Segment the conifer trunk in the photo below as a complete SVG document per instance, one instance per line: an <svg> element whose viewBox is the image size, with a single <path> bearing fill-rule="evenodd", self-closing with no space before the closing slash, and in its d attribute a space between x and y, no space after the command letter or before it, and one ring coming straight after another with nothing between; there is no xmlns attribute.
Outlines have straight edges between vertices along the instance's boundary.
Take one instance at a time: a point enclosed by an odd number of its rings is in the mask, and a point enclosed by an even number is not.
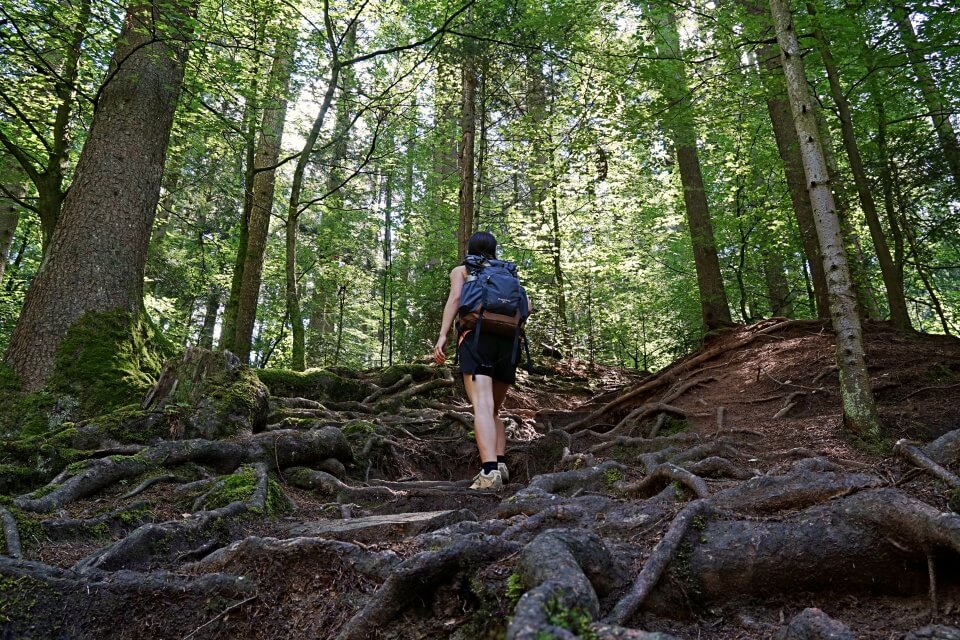
<svg viewBox="0 0 960 640"><path fill-rule="evenodd" d="M787 0L770 0L770 7L781 52L781 57L797 133L801 143L801 152L827 275L830 297L831 318L837 342L836 354L839 373L845 427L859 436L875 440L879 435L879 421L865 360L861 325L856 309L856 302L824 156L795 31Z"/></svg>
<svg viewBox="0 0 960 640"><path fill-rule="evenodd" d="M52 373L58 345L72 325L86 312L121 310L137 314L141 310L145 262L173 118L183 79L183 69L187 52L185 23L192 6L174 3L161 9L153 5L136 5L129 10L93 118L91 130L80 156L74 179L42 265L27 294L22 311L10 341L5 360L18 373L26 390L40 389Z"/></svg>
<svg viewBox="0 0 960 640"><path fill-rule="evenodd" d="M460 123L461 129L461 140L459 150L459 168L460 172L459 193L458 242L458 256L462 259L466 254L468 241L473 232L474 222L474 186L476 115L476 89L477 81L475 56L468 50L473 46L471 41L465 41L464 46L465 50L462 65L462 98Z"/></svg>

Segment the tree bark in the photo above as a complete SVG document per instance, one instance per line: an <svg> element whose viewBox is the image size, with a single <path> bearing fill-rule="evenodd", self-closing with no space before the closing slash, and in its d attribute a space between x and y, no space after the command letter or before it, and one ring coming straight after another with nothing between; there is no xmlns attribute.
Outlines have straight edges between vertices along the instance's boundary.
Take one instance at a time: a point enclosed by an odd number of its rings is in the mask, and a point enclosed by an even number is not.
<svg viewBox="0 0 960 640"><path fill-rule="evenodd" d="M772 44L760 47L761 76L767 96L766 103L779 153L783 164L786 181L799 231L802 245L813 283L816 316L825 319L829 317L829 299L822 257L817 239L816 227L800 154L800 145L791 119L790 108L786 95L780 58L779 48ZM761 6L751 1L747 8L753 13L767 17Z"/></svg>
<svg viewBox="0 0 960 640"><path fill-rule="evenodd" d="M787 0L770 0L770 7L781 52L781 57L797 133L801 141L801 152L812 204L829 287L831 318L837 342L836 354L839 372L845 426L860 437L875 438L879 436L879 422L864 354L861 325L856 309L856 303L820 138L795 31Z"/></svg>
<svg viewBox="0 0 960 640"><path fill-rule="evenodd" d="M286 116L287 103L296 37L291 33L282 35L276 46L276 52L271 69L263 112L260 137L254 162L253 192L247 231L247 243L236 317L236 331L233 350L242 363L248 363L260 289L262 269L273 205L276 176L276 166L280 154L282 137Z"/></svg>
<svg viewBox="0 0 960 640"><path fill-rule="evenodd" d="M91 130L80 156L75 177L43 263L28 293L5 358L19 375L26 390L36 390L44 384L52 372L58 345L74 322L89 311L125 310L136 314L141 310L145 262L173 117L182 84L186 54L187 16L194 8L187 4L158 6L136 5L129 10L95 111Z"/></svg>
<svg viewBox="0 0 960 640"><path fill-rule="evenodd" d="M906 331L912 329L905 299L901 273L891 256L863 164L855 134L849 104L840 82L838 69L831 52L830 43L817 17L816 4L808 0L807 5L808 13L814 18L815 26L814 33L819 45L821 56L827 72L831 94L838 111L844 147L846 151L861 205L872 239L885 287L892 323L897 330Z"/></svg>
<svg viewBox="0 0 960 640"><path fill-rule="evenodd" d="M466 255L468 241L473 232L474 222L474 170L475 166L474 147L476 128L476 91L477 77L475 56L470 50L474 44L466 39L464 45L464 57L462 63L462 98L460 123L461 127L461 140L459 150L460 183L459 191L458 246L458 254L461 259Z"/></svg>
<svg viewBox="0 0 960 640"><path fill-rule="evenodd" d="M680 60L681 49L675 14L671 9L654 9L651 14L655 31L658 56L668 68L663 87L664 95L669 104L667 118L678 161L688 224L691 238L704 328L708 331L731 325L732 321L723 282L696 143L696 134L689 89L683 64Z"/></svg>
<svg viewBox="0 0 960 640"><path fill-rule="evenodd" d="M4 155L0 160L2 164L3 188L0 192L0 283L5 273L10 250L19 221L21 205L17 201L25 198L26 192L19 168L12 156ZM8 192L12 197L6 197Z"/></svg>

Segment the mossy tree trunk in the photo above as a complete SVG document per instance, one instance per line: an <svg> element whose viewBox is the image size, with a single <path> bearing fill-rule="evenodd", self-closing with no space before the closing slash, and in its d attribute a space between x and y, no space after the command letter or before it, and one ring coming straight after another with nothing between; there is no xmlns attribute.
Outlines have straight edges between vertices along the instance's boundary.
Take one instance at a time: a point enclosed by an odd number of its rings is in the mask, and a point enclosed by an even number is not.
<svg viewBox="0 0 960 640"><path fill-rule="evenodd" d="M28 292L6 354L6 361L18 373L26 390L40 389L52 373L58 346L72 325L87 312L120 310L139 315L142 305L144 267L174 112L180 92L186 55L186 19L193 8L186 2L162 6L136 5L129 10L95 110L92 127L79 159L76 174L44 260Z"/></svg>
<svg viewBox="0 0 960 640"><path fill-rule="evenodd" d="M797 133L801 143L801 152L827 278L832 322L837 342L837 358L845 426L860 437L875 438L879 435L879 421L865 360L861 326L853 287L819 133L813 103L807 85L802 59L787 0L770 0L770 6L781 51L781 57Z"/></svg>

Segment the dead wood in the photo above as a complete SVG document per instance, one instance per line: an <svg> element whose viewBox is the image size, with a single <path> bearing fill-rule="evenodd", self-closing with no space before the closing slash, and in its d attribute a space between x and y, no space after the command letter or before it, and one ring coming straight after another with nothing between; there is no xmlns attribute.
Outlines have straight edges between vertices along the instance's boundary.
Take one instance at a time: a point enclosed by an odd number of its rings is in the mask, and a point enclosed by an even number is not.
<svg viewBox="0 0 960 640"><path fill-rule="evenodd" d="M302 564L342 564L361 574L382 580L386 580L393 568L401 562L401 558L391 550L378 551L365 549L347 542L310 537L299 537L282 540L251 536L219 549L200 560L185 567L188 571L199 574L220 572L252 577L256 575L256 568L268 564L278 566Z"/></svg>
<svg viewBox="0 0 960 640"><path fill-rule="evenodd" d="M467 539L442 550L422 552L400 563L361 611L354 615L337 636L337 640L366 640L394 618L413 598L423 598L436 589L437 585L454 574L497 561L519 550L520 545L497 538L475 540Z"/></svg>
<svg viewBox="0 0 960 640"><path fill-rule="evenodd" d="M551 622L551 614L562 612L589 616L591 621L599 615L598 591L603 595L626 581L623 572L599 537L592 532L551 530L540 535L524 548L518 560L518 571L527 590L517 604L506 635L509 640L536 640L545 634L556 635L557 624Z"/></svg>
<svg viewBox="0 0 960 640"><path fill-rule="evenodd" d="M900 439L894 447L894 453L898 455L918 467L926 471L952 488L960 488L960 478L930 458L906 439Z"/></svg>

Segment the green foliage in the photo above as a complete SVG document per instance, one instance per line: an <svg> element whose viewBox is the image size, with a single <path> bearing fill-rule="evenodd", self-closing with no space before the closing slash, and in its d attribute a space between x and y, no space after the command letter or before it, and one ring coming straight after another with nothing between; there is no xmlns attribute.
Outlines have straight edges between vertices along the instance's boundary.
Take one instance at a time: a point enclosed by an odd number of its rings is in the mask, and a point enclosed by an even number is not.
<svg viewBox="0 0 960 640"><path fill-rule="evenodd" d="M555 599L549 602L546 610L548 621L551 625L566 629L584 640L595 640L599 637L590 627L593 618L585 611L564 606L559 600ZM552 637L542 632L538 636L538 640L542 635L545 639Z"/></svg>
<svg viewBox="0 0 960 640"><path fill-rule="evenodd" d="M516 573L512 573L507 579L506 584L506 597L511 608L515 608L519 600L526 591L526 588L522 576Z"/></svg>

